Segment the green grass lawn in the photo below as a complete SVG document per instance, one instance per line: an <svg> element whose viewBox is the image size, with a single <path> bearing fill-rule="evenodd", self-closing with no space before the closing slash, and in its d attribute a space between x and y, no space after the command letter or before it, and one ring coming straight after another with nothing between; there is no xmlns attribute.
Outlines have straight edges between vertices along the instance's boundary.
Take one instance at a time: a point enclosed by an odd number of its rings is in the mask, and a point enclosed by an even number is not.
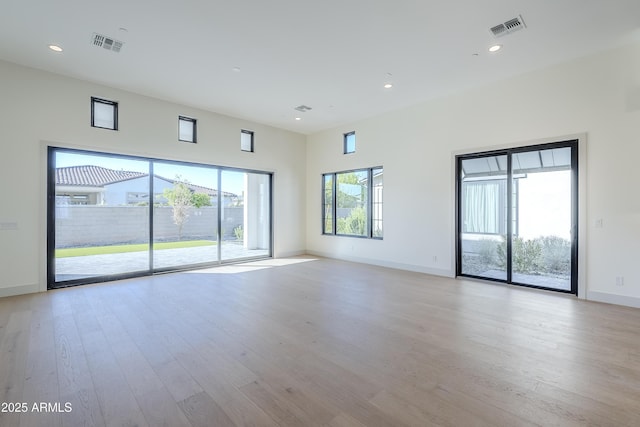
<svg viewBox="0 0 640 427"><path fill-rule="evenodd" d="M121 245L99 246L71 248L59 249L55 249L55 257L59 258L85 256L91 255L114 254L147 251L149 250L149 244L131 244L127 245ZM154 244L154 250L197 247L202 246L213 246L218 242L206 240L194 240L192 241L162 242Z"/></svg>

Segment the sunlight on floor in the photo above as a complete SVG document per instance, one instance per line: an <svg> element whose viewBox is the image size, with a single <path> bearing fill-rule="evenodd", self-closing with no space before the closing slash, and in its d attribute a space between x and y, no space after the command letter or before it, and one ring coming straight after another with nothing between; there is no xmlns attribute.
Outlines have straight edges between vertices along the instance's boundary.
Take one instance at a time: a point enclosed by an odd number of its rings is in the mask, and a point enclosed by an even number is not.
<svg viewBox="0 0 640 427"><path fill-rule="evenodd" d="M184 273L189 274L200 274L204 273L209 274L215 273L218 274L232 274L241 273L260 270L270 268L292 265L317 260L317 258L299 258L287 258L269 259L238 264L218 266L210 268L188 271Z"/></svg>

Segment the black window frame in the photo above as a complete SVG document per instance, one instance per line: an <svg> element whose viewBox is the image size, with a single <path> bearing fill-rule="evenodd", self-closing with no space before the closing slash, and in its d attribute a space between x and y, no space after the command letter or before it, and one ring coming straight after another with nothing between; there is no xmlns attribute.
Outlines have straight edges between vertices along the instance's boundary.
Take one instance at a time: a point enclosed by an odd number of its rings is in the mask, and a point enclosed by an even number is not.
<svg viewBox="0 0 640 427"><path fill-rule="evenodd" d="M182 142L193 143L197 143L197 119L191 117L179 115L178 118L178 141ZM191 123L192 127L192 140L181 139L180 134L180 126L181 122Z"/></svg>
<svg viewBox="0 0 640 427"><path fill-rule="evenodd" d="M325 173L321 174L321 221L322 235L361 238L379 240L383 240L384 234L383 228L379 236L376 236L373 229L373 185L374 171L384 170L384 167L382 165L372 167L355 169ZM337 176L341 174L363 172L364 170L367 174L367 199L366 203L367 229L367 235L344 234L337 232ZM327 189L325 185L327 177L330 177L331 187L330 191L331 197L331 214L332 222L330 231L326 231L326 206L328 205L326 201ZM379 204L383 206L385 202L381 201Z"/></svg>
<svg viewBox="0 0 640 427"><path fill-rule="evenodd" d="M383 213L384 205L384 199L383 195L384 191L384 184L382 184L380 194L380 200L377 202L376 193L376 187L375 183L376 171L379 171L382 176L382 183L384 180L384 168L381 166L371 168L370 186L369 193L370 200L369 203L371 207L370 217L372 238L377 239L383 239L384 233L384 217ZM380 217L378 218L375 214L377 210L375 205L379 205ZM380 224L380 232L378 236L375 228L377 224Z"/></svg>
<svg viewBox="0 0 640 427"><path fill-rule="evenodd" d="M47 149L47 228L46 232L47 260L47 289L52 289L154 275L170 272L192 270L209 266L217 266L246 261L274 258L274 172L217 165L152 157L140 156L110 152L87 150L49 145ZM149 269L129 272L86 277L75 279L56 281L55 260L56 238L56 153L73 153L81 155L88 155L144 161L149 163L149 176L154 176L154 166L155 162L169 163L177 165L203 167L213 170L217 173L218 193L217 205L218 213L217 229L222 231L222 195L224 191L221 185L221 174L226 171L260 174L268 177L268 230L269 240L268 255L262 256L231 258L223 258L221 252L222 233L218 233L218 257L216 261L198 264L186 264L169 267L154 267L150 257ZM150 202L149 217L149 252L153 253L154 219L154 204ZM154 194L153 178L149 181L149 195Z"/></svg>
<svg viewBox="0 0 640 427"><path fill-rule="evenodd" d="M118 103L119 102L91 96L91 127L102 129L113 130L118 131ZM113 107L113 127L109 127L99 126L95 124L95 107L96 103L102 104L109 105Z"/></svg>
<svg viewBox="0 0 640 427"><path fill-rule="evenodd" d="M487 151L457 155L455 159L455 234L455 247L456 277L468 277L477 279L557 292L578 295L578 260L579 188L578 189L579 177L578 172L580 167L578 161L579 143L578 138L547 143L537 144ZM558 148L571 148L571 172L572 178L571 189L572 193L571 204L572 230L570 239L571 243L571 281L569 290L517 282L512 278L512 260L513 256L512 237L519 234L519 230L514 224L514 217L519 216L519 211L507 207L506 220L507 227L506 232L507 241L506 246L507 255L506 272L506 279L499 279L476 275L463 273L462 244L462 235L464 231L463 221L462 200L463 195L461 178L462 162L469 159L497 156L507 156L507 198L506 207L513 206L512 198L519 199L519 192L513 190L512 167L512 156L520 153Z"/></svg>
<svg viewBox="0 0 640 427"><path fill-rule="evenodd" d="M349 131L351 132L344 133L343 136L343 154L352 154L356 152L356 132L354 131ZM352 135L353 137L353 150L350 151L348 148L348 140Z"/></svg>
<svg viewBox="0 0 640 427"><path fill-rule="evenodd" d="M241 151L246 152L254 152L254 148L255 148L254 144L254 140L255 136L254 137L254 132L249 130L243 129L241 129ZM245 134L250 135L250 149L248 150L244 149L242 143L242 135Z"/></svg>

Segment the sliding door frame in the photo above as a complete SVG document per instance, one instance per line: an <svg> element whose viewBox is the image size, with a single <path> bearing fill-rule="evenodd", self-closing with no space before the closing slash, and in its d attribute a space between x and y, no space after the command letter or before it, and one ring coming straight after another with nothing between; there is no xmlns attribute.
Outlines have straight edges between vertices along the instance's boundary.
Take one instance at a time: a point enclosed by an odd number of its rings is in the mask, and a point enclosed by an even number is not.
<svg viewBox="0 0 640 427"><path fill-rule="evenodd" d="M455 231L456 235L455 242L455 271L456 277L465 277L520 286L578 295L579 229L579 183L580 179L579 168L579 139L575 138L554 142L520 146L474 153L455 155ZM513 185L512 158L513 154L557 148L571 148L571 241L570 290L565 290L517 282L513 282L512 271L513 245ZM463 160L507 155L507 224L506 233L507 237L506 248L507 253L506 280L462 273L462 222L463 218L462 211L462 186L461 173Z"/></svg>
<svg viewBox="0 0 640 427"><path fill-rule="evenodd" d="M192 270L202 268L255 260L272 258L274 245L273 212L273 172L197 163L131 155L47 145L47 178L46 189L47 195L46 230L47 264L46 269L47 289L52 289L140 277L148 276L170 272ZM149 265L148 269L120 274L111 274L56 282L55 252L56 242L56 215L56 172L55 157L57 152L76 153L82 155L90 155L148 162L150 199L149 206L149 230L148 243ZM217 227L217 261L162 268L155 268L153 264L154 225L153 186L154 166L155 162L169 163L184 166L189 166L209 168L217 175L217 221L213 226ZM269 220L268 225L269 242L268 255L254 256L222 260L221 248L222 232L221 234L222 186L221 179L222 171L232 171L244 173L266 175L268 179L269 192L268 203Z"/></svg>

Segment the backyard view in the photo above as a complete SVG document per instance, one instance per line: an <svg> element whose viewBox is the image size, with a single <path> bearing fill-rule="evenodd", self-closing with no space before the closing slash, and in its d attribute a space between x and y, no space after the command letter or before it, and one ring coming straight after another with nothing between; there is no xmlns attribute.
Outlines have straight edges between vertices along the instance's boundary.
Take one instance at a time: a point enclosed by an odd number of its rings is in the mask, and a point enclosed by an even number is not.
<svg viewBox="0 0 640 427"><path fill-rule="evenodd" d="M55 153L55 282L99 276L126 274L145 271L215 263L220 261L270 255L270 240L269 175L263 174L220 170L207 166L199 166L79 153L68 150L61 150ZM221 173L224 190L217 184Z"/></svg>
<svg viewBox="0 0 640 427"><path fill-rule="evenodd" d="M461 234L462 256L462 274L503 280L507 279L508 257L511 256L513 282L563 290L571 290L572 173L569 166L570 148L518 153L513 155L511 206L508 205L506 165L507 156L500 156L463 160L463 175L461 200L462 230ZM507 246L508 226L513 235L510 255ZM507 209L511 209L512 223L507 223Z"/></svg>

